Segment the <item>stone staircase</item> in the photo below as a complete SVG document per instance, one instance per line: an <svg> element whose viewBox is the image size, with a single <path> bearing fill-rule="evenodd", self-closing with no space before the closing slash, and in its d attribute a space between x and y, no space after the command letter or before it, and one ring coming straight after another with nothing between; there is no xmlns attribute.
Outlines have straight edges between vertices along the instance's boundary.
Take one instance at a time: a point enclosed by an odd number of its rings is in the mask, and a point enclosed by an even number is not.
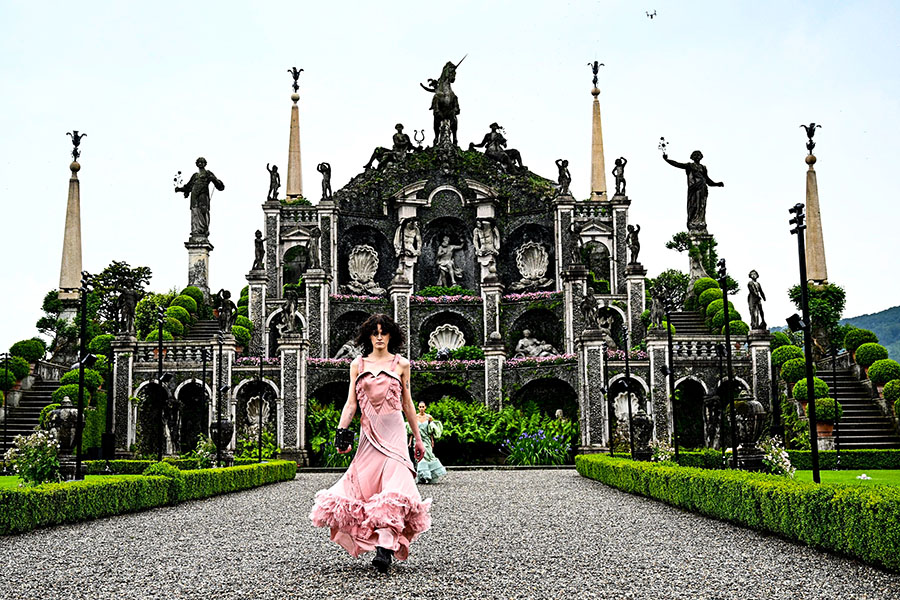
<svg viewBox="0 0 900 600"><path fill-rule="evenodd" d="M671 323L675 329L675 337L686 336L709 335L709 330L706 326L703 316L698 311L682 311L671 313Z"/></svg>
<svg viewBox="0 0 900 600"><path fill-rule="evenodd" d="M42 409L52 402L52 394L61 384L57 381L44 381L35 383L31 389L24 391L18 407L8 407L6 428L8 437L3 438L2 424L0 424L0 437L4 449L10 447L16 435L30 435L39 424L39 416ZM72 399L74 404L78 399Z"/></svg>
<svg viewBox="0 0 900 600"><path fill-rule="evenodd" d="M854 377L851 371L838 369L836 373L829 369L819 369L816 376L824 380L831 389L831 394L842 406L843 414L835 433L839 435L840 449L900 449L900 437L894 429L891 419L884 416L872 399L868 389Z"/></svg>
<svg viewBox="0 0 900 600"><path fill-rule="evenodd" d="M214 339L219 331L219 325L217 320L201 320L193 325L183 339L191 341L208 341Z"/></svg>

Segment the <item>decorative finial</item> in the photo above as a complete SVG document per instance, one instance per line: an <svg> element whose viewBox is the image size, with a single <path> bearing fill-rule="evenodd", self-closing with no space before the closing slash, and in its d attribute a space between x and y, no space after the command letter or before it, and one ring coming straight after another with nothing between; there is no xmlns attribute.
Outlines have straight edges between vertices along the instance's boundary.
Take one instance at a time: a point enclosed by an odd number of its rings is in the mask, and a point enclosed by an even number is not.
<svg viewBox="0 0 900 600"><path fill-rule="evenodd" d="M809 152L809 155L812 155L816 144L813 140L816 128L821 128L821 126L813 122L808 125L800 125L800 127L805 129L808 139L807 145L806 146Z"/></svg>
<svg viewBox="0 0 900 600"><path fill-rule="evenodd" d="M298 93L299 89L298 79L300 74L304 69L298 69L295 67L290 68L286 71L291 74L293 78L293 82L292 86L295 94Z"/></svg>
<svg viewBox="0 0 900 600"><path fill-rule="evenodd" d="M652 13L648 11L645 11L646 16L650 19L652 20L657 14L656 10L654 9L652 12Z"/></svg>
<svg viewBox="0 0 900 600"><path fill-rule="evenodd" d="M422 148L422 144L425 139L425 129L419 130L414 130L414 138L417 143L419 148Z"/></svg>
<svg viewBox="0 0 900 600"><path fill-rule="evenodd" d="M74 130L66 133L71 137L73 145L72 153L73 161L77 162L79 157L81 153L79 149L82 137L86 137L87 134L80 134L78 130Z"/></svg>
<svg viewBox="0 0 900 600"><path fill-rule="evenodd" d="M606 65L604 63L600 63L596 60L592 63L587 63L587 65L591 67L593 73L593 77L592 81L594 88L597 88L598 82L598 77L599 67Z"/></svg>
<svg viewBox="0 0 900 600"><path fill-rule="evenodd" d="M667 149L668 143L665 139L664 137L660 137L660 141L658 147L658 148L664 156L667 155Z"/></svg>

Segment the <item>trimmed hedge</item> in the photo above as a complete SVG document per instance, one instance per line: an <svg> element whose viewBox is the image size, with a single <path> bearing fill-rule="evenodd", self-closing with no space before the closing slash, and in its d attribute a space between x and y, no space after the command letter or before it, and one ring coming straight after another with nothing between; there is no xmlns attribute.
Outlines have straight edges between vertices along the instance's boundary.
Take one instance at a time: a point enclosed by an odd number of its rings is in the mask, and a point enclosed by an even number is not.
<svg viewBox="0 0 900 600"><path fill-rule="evenodd" d="M159 337L159 332L158 328L155 328L146 336L145 341L152 342L158 341ZM170 341L174 340L174 336L168 331L164 329L163 332L163 341Z"/></svg>
<svg viewBox="0 0 900 600"><path fill-rule="evenodd" d="M108 462L111 474L123 475L141 474L150 466L158 462L153 460L112 460ZM177 458L165 457L162 461L181 470L196 470L199 466L199 458ZM84 461L85 473L91 475L101 475L106 473L107 461L103 460ZM240 466L256 464L257 459L234 459L235 466Z"/></svg>
<svg viewBox="0 0 900 600"><path fill-rule="evenodd" d="M840 450L840 464L842 470L861 470L900 469L900 450L881 449ZM800 470L812 470L811 452L807 450L787 450L790 459L793 466ZM819 450L818 452L820 469L832 469L836 466L837 452L832 450L827 451Z"/></svg>
<svg viewBox="0 0 900 600"><path fill-rule="evenodd" d="M192 314L197 312L198 304L202 303L202 291L200 294L201 300L199 303L193 296L185 295L180 295L175 297L170 304L170 308L175 307L182 308Z"/></svg>
<svg viewBox="0 0 900 600"><path fill-rule="evenodd" d="M773 350L784 346L793 345L791 339L783 331L777 331L772 334L773 338L770 344L770 348Z"/></svg>
<svg viewBox="0 0 900 600"><path fill-rule="evenodd" d="M718 287L714 288L710 288L702 292L699 297L698 301L701 306L706 307L714 300L722 299L723 295L721 289Z"/></svg>
<svg viewBox="0 0 900 600"><path fill-rule="evenodd" d="M888 358L888 352L885 347L877 343L866 343L861 345L857 348L855 357L857 364L863 367L869 367L877 361Z"/></svg>
<svg viewBox="0 0 900 600"><path fill-rule="evenodd" d="M7 360L0 361L0 370L9 371L17 381L26 377L30 372L30 365L24 358L17 356L9 356L11 357Z"/></svg>
<svg viewBox="0 0 900 600"><path fill-rule="evenodd" d="M16 342L10 347L9 352L12 356L18 356L24 359L29 363L33 363L43 358L46 352L46 346L42 340L36 339L29 339Z"/></svg>
<svg viewBox="0 0 900 600"><path fill-rule="evenodd" d="M78 403L78 397L79 387L77 383L73 384L62 385L52 393L52 403L61 403L64 397L68 396L73 406L77 407ZM85 386L83 398L83 406L89 406L91 395L89 389Z"/></svg>
<svg viewBox="0 0 900 600"><path fill-rule="evenodd" d="M816 411L816 418L817 422L826 423L831 423L841 418L843 411L841 404L831 397L824 397L815 399Z"/></svg>
<svg viewBox="0 0 900 600"><path fill-rule="evenodd" d="M250 319L246 317L241 315L236 315L235 325L237 325L245 328L252 333L254 327L253 323Z"/></svg>
<svg viewBox="0 0 900 600"><path fill-rule="evenodd" d="M695 295L699 297L705 291L712 288L716 288L720 287L718 282L712 278L707 277L698 279L694 284L693 289Z"/></svg>
<svg viewBox="0 0 900 600"><path fill-rule="evenodd" d="M883 390L883 396L890 404L900 400L900 380L894 379L885 384Z"/></svg>
<svg viewBox="0 0 900 600"><path fill-rule="evenodd" d="M721 330L725 323L725 311L723 306L723 309L716 313L711 320L711 325L714 330L719 331ZM739 312L734 307L732 303L729 303L728 318L728 322L739 320L742 318Z"/></svg>
<svg viewBox="0 0 900 600"><path fill-rule="evenodd" d="M719 311L724 310L724 299L719 298L710 302L705 308L705 314L706 318L711 320Z"/></svg>
<svg viewBox="0 0 900 600"><path fill-rule="evenodd" d="M93 369L84 368L84 383L87 390L93 395L100 387L103 383L103 378L99 372ZM79 369L74 369L66 373L61 377L60 382L63 385L73 385L77 387L79 380Z"/></svg>
<svg viewBox="0 0 900 600"><path fill-rule="evenodd" d="M830 389L826 382L822 379L818 377L813 377L813 383L814 387L813 396L816 400L828 397ZM795 383L792 389L792 397L800 401L806 401L808 397L807 380L805 377Z"/></svg>
<svg viewBox="0 0 900 600"><path fill-rule="evenodd" d="M900 379L900 363L891 359L882 359L875 362L869 367L868 376L871 382L875 385L884 385L890 381L896 379Z"/></svg>
<svg viewBox="0 0 900 600"><path fill-rule="evenodd" d="M772 351L771 358L773 366L780 370L783 365L789 360L796 359L804 359L804 353L802 349L791 344L792 345L782 345Z"/></svg>
<svg viewBox="0 0 900 600"><path fill-rule="evenodd" d="M251 336L250 331L246 328L239 325L233 325L231 330L232 334L235 338L236 344L242 346L246 348L250 344Z"/></svg>
<svg viewBox="0 0 900 600"><path fill-rule="evenodd" d="M111 343L115 336L112 334L100 334L92 338L88 345L89 352L98 355L108 356L112 354Z"/></svg>
<svg viewBox="0 0 900 600"><path fill-rule="evenodd" d="M894 571L900 571L900 488L891 486L862 487L801 482L778 476L728 470L717 471L633 461L600 455L578 455L575 466L581 475L628 492L653 498L686 510L788 538L810 546L847 554Z"/></svg>
<svg viewBox="0 0 900 600"><path fill-rule="evenodd" d="M804 357L788 360L781 366L780 376L784 381L790 384L793 384L806 377L806 362ZM817 371L818 370L814 362L812 370L814 376Z"/></svg>
<svg viewBox="0 0 900 600"><path fill-rule="evenodd" d="M166 315L177 320L184 326L190 326L192 320L189 312L184 307L172 305L166 309Z"/></svg>
<svg viewBox="0 0 900 600"><path fill-rule="evenodd" d="M844 347L848 352L853 353L858 349L858 347L866 343L877 343L879 340L876 334L869 330L858 328L853 328L846 333L843 343Z"/></svg>
<svg viewBox="0 0 900 600"><path fill-rule="evenodd" d="M265 463L219 469L177 471L180 477L154 476L121 476L100 480L48 484L27 488L0 488L0 535L25 532L41 527L75 522L173 504L251 488L266 484L293 479L296 473L296 463L289 461L273 461Z"/></svg>
<svg viewBox="0 0 900 600"><path fill-rule="evenodd" d="M749 325L741 320L733 320L728 324L729 333L732 335L736 335L743 336L749 334ZM721 332L724 336L725 330L724 325Z"/></svg>
<svg viewBox="0 0 900 600"><path fill-rule="evenodd" d="M181 292L180 296L187 296L192 298L195 302L196 307L204 303L204 296L202 290L195 286L188 286Z"/></svg>
<svg viewBox="0 0 900 600"><path fill-rule="evenodd" d="M248 317L249 312L248 310L248 306L238 306L236 310L236 314L240 316Z"/></svg>

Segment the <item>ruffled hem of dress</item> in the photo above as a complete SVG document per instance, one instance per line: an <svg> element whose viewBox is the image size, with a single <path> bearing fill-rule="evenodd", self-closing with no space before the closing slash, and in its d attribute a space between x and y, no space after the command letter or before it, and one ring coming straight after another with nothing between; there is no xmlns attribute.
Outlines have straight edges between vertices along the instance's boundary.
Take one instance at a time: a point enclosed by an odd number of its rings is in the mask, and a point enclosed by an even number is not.
<svg viewBox="0 0 900 600"><path fill-rule="evenodd" d="M335 528L357 538L369 538L376 529L389 528L412 539L430 528L431 523L430 510L432 499L421 500L395 492L383 492L375 495L367 502L340 496L327 490L321 490L316 495L315 503L309 516L315 526Z"/></svg>

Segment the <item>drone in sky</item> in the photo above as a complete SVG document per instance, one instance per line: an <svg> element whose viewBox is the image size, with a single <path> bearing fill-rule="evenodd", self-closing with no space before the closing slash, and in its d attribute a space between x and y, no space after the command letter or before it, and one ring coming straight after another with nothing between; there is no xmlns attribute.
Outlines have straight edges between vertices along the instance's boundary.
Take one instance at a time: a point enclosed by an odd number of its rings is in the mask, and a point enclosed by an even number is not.
<svg viewBox="0 0 900 600"><path fill-rule="evenodd" d="M652 13L648 11L646 12L645 13L648 18L652 20L657 14L656 10L653 10Z"/></svg>

